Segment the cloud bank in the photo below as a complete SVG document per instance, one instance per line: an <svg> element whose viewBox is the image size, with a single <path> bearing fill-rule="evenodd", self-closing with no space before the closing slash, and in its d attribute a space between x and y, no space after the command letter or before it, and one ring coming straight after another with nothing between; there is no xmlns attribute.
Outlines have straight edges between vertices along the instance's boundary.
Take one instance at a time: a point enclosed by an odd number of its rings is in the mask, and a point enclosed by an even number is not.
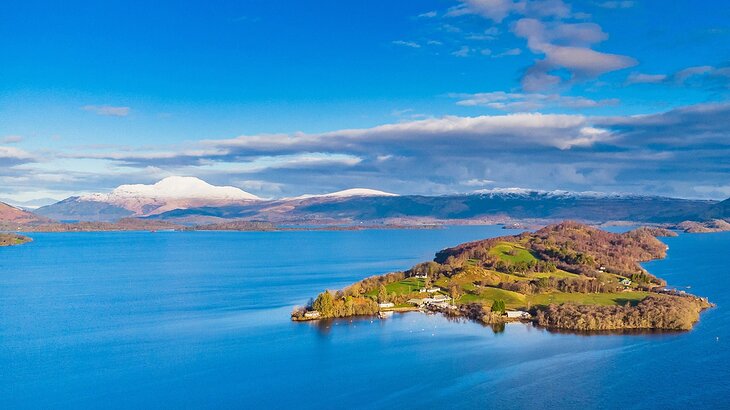
<svg viewBox="0 0 730 410"><path fill-rule="evenodd" d="M716 197L724 191L730 171L730 104L702 104L658 113L636 116L596 116L557 114L519 113L470 117L450 116L386 124L369 128L345 129L322 133L301 133L239 136L234 138L193 142L184 147L145 148L111 151L57 152L40 168L34 168L32 153L6 147L0 150L0 158L6 165L0 179L10 186L47 190L51 187L69 191L96 191L126 183L152 182L165 176L177 174L194 175L215 183L261 189L254 194L262 196L293 196L305 193L334 191L359 186L406 194L434 194L472 191L476 187L505 187L516 186L545 189L587 190L694 197ZM49 169L55 161L102 163L96 171L67 169L51 182ZM524 95L487 94L468 95L462 100L477 104L525 99Z"/></svg>

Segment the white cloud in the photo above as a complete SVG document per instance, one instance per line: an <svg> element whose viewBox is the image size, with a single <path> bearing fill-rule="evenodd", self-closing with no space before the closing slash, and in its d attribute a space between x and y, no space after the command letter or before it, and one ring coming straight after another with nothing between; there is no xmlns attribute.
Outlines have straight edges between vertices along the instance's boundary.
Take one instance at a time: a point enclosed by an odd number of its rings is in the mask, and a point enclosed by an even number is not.
<svg viewBox="0 0 730 410"><path fill-rule="evenodd" d="M606 1L598 4L599 7L610 9L624 9L633 7L635 4L635 2L630 0L616 1L611 0L613 1Z"/></svg>
<svg viewBox="0 0 730 410"><path fill-rule="evenodd" d="M655 83L660 83L665 81L668 76L664 74L653 74L635 73L631 73L627 78L626 83L629 84Z"/></svg>
<svg viewBox="0 0 730 410"><path fill-rule="evenodd" d="M417 42L398 40L394 40L396 41L392 41L392 44L402 46L413 48L421 48L420 44L416 43Z"/></svg>
<svg viewBox="0 0 730 410"><path fill-rule="evenodd" d="M652 74L632 73L627 77L626 84L651 83L673 83L678 86L690 86L730 88L730 67L726 66L720 67L716 67L708 65L693 66L682 69L670 75L660 74Z"/></svg>
<svg viewBox="0 0 730 410"><path fill-rule="evenodd" d="M458 16L468 14L479 14L496 22L499 23L517 8L517 4L511 0L462 0L462 4L451 9L447 15L452 16Z"/></svg>
<svg viewBox="0 0 730 410"><path fill-rule="evenodd" d="M33 155L21 149L13 147L0 146L0 163L8 164L11 163L17 163L33 161L34 159Z"/></svg>
<svg viewBox="0 0 730 410"><path fill-rule="evenodd" d="M499 91L495 92L468 94L451 94L450 97L458 99L456 105L467 106L482 106L505 111L533 111L547 107L557 107L578 109L593 108L605 106L617 105L620 101L616 99L611 99L595 100L583 97L575 96L564 96L557 94L523 93L508 93Z"/></svg>
<svg viewBox="0 0 730 410"><path fill-rule="evenodd" d="M480 187L490 185L495 183L497 181L486 179L471 179L460 183L462 184L461 185L472 187Z"/></svg>
<svg viewBox="0 0 730 410"><path fill-rule="evenodd" d="M81 108L86 111L92 112L98 115L107 116L124 117L129 115L131 111L130 107L119 106L99 105L86 105Z"/></svg>
<svg viewBox="0 0 730 410"><path fill-rule="evenodd" d="M517 1L509 0L460 0L461 4L450 9L446 16L459 16L471 14L480 15L497 23L501 23L505 18L512 14L516 14L533 17L544 18L565 18L571 16L571 8L561 0L521 0Z"/></svg>
<svg viewBox="0 0 730 410"><path fill-rule="evenodd" d="M431 18L436 17L438 13L435 11L430 11L418 15L417 17L422 18Z"/></svg>
<svg viewBox="0 0 730 410"><path fill-rule="evenodd" d="M35 156L28 152L18 148L6 146L0 146L0 176L18 176L18 174L22 165L33 163L39 161ZM0 190L2 190L2 184L0 184Z"/></svg>
<svg viewBox="0 0 730 410"><path fill-rule="evenodd" d="M497 54L494 54L493 57L498 58L508 56L516 56L522 54L522 50L519 48L511 48L513 49L509 49Z"/></svg>
<svg viewBox="0 0 730 410"><path fill-rule="evenodd" d="M9 135L4 137L0 140L4 143L10 144L17 143L23 141L24 138L22 136L14 135Z"/></svg>
<svg viewBox="0 0 730 410"><path fill-rule="evenodd" d="M607 117L526 113L469 117L452 116L311 134L301 133L242 136L228 139L200 141L191 146L169 147L155 152L146 146L105 154L94 148L88 156L84 152L44 153L43 162L28 161L0 167L0 184L6 193L55 191L62 192L91 192L136 180L150 180L171 174L204 175L217 183L230 184L234 181L261 181L261 189L277 196L277 186L265 186L264 182L277 181L283 195L303 190L324 191L333 188L332 175L337 175L337 188L349 186L377 186L382 189L402 193L445 193L495 181L494 186L530 186L551 189L627 191L651 194L716 197L724 193L730 149L727 144L727 131L730 127L730 104L705 104L648 115ZM508 103L526 101L526 97L484 93L480 97L487 101ZM3 147L0 154L10 158L31 157L29 153ZM594 103L578 100L577 105ZM558 100L564 97L544 94Z"/></svg>
<svg viewBox="0 0 730 410"><path fill-rule="evenodd" d="M463 46L462 46L457 50L451 53L453 55L457 57L466 57L470 56L471 48L465 45Z"/></svg>
<svg viewBox="0 0 730 410"><path fill-rule="evenodd" d="M706 74L713 72L715 68L712 66L692 66L679 71L674 75L675 82L679 84L684 84L689 78Z"/></svg>
<svg viewBox="0 0 730 410"><path fill-rule="evenodd" d="M525 38L531 51L538 54L545 54L545 59L538 62L527 71L523 79L523 88L529 91L535 91L547 89L562 82L561 78L550 72L563 68L568 70L574 80L588 79L597 77L605 73L630 67L637 64L635 59L625 56L595 51L589 47L606 39L607 35L598 25L591 23L567 23L557 22L547 23L531 18L523 18L516 22L512 31L519 37Z"/></svg>

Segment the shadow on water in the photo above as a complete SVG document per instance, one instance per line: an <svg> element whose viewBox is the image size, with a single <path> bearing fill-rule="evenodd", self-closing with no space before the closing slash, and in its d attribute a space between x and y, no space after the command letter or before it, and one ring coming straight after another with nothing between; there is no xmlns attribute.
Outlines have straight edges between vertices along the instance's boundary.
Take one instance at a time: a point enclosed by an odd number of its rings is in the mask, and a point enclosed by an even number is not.
<svg viewBox="0 0 730 410"><path fill-rule="evenodd" d="M543 327L531 322L514 322L552 334L583 336L589 337L594 336L634 336L655 337L659 338L682 335L688 333L688 330L648 329L628 329L606 330L585 331L566 329L549 328ZM381 319L374 316L356 316L356 317L325 319L307 322L307 324L314 327L319 335L325 337L329 336L334 327L356 327L359 325L376 323L376 322L384 324L388 320L393 319ZM505 332L506 328L507 322L488 324L484 323L460 316L444 315L440 315L451 323L470 323L477 324L492 331L494 335L499 335ZM421 312L398 312L397 315L416 314L425 314Z"/></svg>
<svg viewBox="0 0 730 410"><path fill-rule="evenodd" d="M567 329L546 328L533 324L525 324L545 331L551 334L571 335L580 336L644 336L661 338L671 336L676 336L688 333L689 330L650 329L627 329L605 330L584 331Z"/></svg>
<svg viewBox="0 0 730 410"><path fill-rule="evenodd" d="M325 319L316 320L305 322L308 325L314 327L320 336L329 336L329 335L334 327L353 328L359 325L374 323L377 321L379 322L382 320L374 316L352 316L354 317ZM303 323L294 323L300 325Z"/></svg>

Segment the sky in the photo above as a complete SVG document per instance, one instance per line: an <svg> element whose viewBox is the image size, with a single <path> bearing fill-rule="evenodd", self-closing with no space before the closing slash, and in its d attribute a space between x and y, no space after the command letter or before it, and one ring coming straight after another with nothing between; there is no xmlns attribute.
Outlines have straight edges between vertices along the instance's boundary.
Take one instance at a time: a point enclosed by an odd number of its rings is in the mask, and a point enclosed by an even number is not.
<svg viewBox="0 0 730 410"><path fill-rule="evenodd" d="M189 1L28 1L4 3L0 26L0 199L17 203L105 191L126 183L151 183L170 175L195 176L217 185L232 185L263 197L283 197L361 187L405 194L439 195L508 187L630 193L719 200L730 197L730 1L409 0Z"/></svg>

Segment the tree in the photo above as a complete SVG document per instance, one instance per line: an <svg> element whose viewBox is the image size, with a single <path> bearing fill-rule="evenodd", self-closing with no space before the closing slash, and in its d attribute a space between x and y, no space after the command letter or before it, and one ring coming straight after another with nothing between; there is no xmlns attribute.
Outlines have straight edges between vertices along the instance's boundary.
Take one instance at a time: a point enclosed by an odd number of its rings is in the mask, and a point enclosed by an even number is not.
<svg viewBox="0 0 730 410"><path fill-rule="evenodd" d="M497 313L504 314L506 310L506 308L504 300L498 299L499 300L495 300L493 304L492 303L491 311Z"/></svg>
<svg viewBox="0 0 730 410"><path fill-rule="evenodd" d="M388 294L387 290L385 286L381 284L378 291L377 298L378 299L378 303L383 303L387 302L388 298Z"/></svg>
<svg viewBox="0 0 730 410"><path fill-rule="evenodd" d="M461 297L461 289L459 285L457 284L453 284L449 289L449 291L450 295L454 302Z"/></svg>
<svg viewBox="0 0 730 410"><path fill-rule="evenodd" d="M313 304L312 307L319 312L322 317L333 317L335 312L334 311L334 301L332 295L329 291L324 291L318 295Z"/></svg>

